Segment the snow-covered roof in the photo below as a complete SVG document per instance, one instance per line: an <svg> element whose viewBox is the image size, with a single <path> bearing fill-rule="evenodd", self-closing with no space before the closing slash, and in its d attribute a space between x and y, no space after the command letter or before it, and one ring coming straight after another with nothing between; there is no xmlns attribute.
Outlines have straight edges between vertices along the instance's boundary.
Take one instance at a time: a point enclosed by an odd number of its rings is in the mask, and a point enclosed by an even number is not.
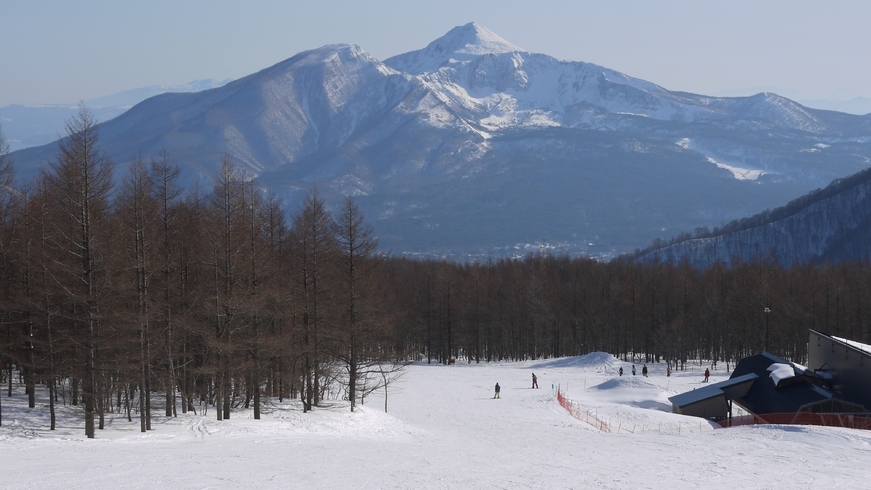
<svg viewBox="0 0 871 490"><path fill-rule="evenodd" d="M775 382L775 386L779 385L780 381L786 379L792 378L796 376L795 370L793 366L789 364L778 363L774 363L767 368L770 373L770 377Z"/></svg>
<svg viewBox="0 0 871 490"><path fill-rule="evenodd" d="M844 338L835 337L831 337L831 338L862 351L871 354L871 346Z"/></svg>
<svg viewBox="0 0 871 490"><path fill-rule="evenodd" d="M724 390L745 383L751 382L759 377L755 374L752 373L740 376L699 388L680 394L668 398L675 406L682 407L688 406L714 397L723 396L726 394Z"/></svg>

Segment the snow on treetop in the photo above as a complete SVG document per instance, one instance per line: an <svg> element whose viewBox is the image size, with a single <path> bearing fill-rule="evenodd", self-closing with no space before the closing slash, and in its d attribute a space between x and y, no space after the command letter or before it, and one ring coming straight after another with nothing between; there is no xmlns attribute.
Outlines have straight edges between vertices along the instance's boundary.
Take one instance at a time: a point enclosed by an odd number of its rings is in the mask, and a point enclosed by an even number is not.
<svg viewBox="0 0 871 490"><path fill-rule="evenodd" d="M488 29L472 22L465 25L453 28L448 33L432 42L424 49L403 54L387 59L385 64L400 71L413 74L419 74L434 71L451 60L466 61L485 54L496 54L514 52L523 50L507 41Z"/></svg>

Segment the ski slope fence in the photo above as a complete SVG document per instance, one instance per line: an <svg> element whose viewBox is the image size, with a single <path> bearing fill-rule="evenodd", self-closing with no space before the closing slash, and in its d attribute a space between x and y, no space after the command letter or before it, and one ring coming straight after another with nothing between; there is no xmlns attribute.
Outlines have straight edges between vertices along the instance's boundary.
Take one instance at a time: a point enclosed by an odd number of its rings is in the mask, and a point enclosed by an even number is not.
<svg viewBox="0 0 871 490"><path fill-rule="evenodd" d="M708 420L700 419L699 424L689 423L647 425L634 423L624 425L621 420L615 424L612 420L607 421L600 419L597 413L584 408L568 399L557 388L557 399L560 405L567 410L572 417L589 424L603 432L610 433L655 434L677 434L713 430L714 426Z"/></svg>
<svg viewBox="0 0 871 490"><path fill-rule="evenodd" d="M563 396L559 389L557 392L557 398L561 406L567 410L572 417L587 423L606 433L611 432L609 426L589 411L575 404Z"/></svg>
<svg viewBox="0 0 871 490"><path fill-rule="evenodd" d="M746 415L724 420L717 422L722 428L749 425L767 424L786 425L809 425L850 428L854 429L871 430L871 417L859 415L831 413L796 412L798 413L777 413L757 415Z"/></svg>
<svg viewBox="0 0 871 490"><path fill-rule="evenodd" d="M606 421L599 418L597 413L584 408L565 397L558 388L556 393L559 404L568 411L571 416L592 426L605 433L662 434L676 434L750 425L809 425L847 428L865 430L871 430L871 417L867 416L841 413L814 413L808 412L763 414L759 415L750 414L712 422L705 419L700 419L699 423L646 425L615 423L611 420Z"/></svg>

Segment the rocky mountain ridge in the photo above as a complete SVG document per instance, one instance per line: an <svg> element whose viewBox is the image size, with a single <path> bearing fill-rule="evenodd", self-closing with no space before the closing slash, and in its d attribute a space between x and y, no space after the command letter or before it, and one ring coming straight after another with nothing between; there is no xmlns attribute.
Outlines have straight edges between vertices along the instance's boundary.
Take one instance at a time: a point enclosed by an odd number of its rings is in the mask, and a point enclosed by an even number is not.
<svg viewBox="0 0 871 490"><path fill-rule="evenodd" d="M772 93L740 98L718 98L672 91L600 66L525 52L475 23L457 27L422 50L379 61L355 45L330 45L308 51L221 87L195 93L159 95L100 125L101 146L120 168L132 159L166 149L182 168L184 183L211 179L225 154L294 207L305 190L314 184L334 203L342 194L354 195L391 253L460 257L519 254L540 247L560 253L612 256L648 244L653 239L704 226L714 226L770 208L867 167L871 161L871 118L810 109ZM23 180L57 152L54 144L13 153Z"/></svg>

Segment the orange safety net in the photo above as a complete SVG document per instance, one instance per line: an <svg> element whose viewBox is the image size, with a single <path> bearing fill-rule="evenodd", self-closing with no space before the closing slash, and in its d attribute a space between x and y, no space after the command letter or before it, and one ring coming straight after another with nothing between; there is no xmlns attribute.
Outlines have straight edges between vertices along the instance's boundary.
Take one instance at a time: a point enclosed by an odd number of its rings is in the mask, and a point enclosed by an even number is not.
<svg viewBox="0 0 871 490"><path fill-rule="evenodd" d="M603 432L611 432L610 428L607 423L597 418L596 415L587 410L582 408L563 396L559 389L557 392L557 398L561 406L567 410L573 417L589 424Z"/></svg>

